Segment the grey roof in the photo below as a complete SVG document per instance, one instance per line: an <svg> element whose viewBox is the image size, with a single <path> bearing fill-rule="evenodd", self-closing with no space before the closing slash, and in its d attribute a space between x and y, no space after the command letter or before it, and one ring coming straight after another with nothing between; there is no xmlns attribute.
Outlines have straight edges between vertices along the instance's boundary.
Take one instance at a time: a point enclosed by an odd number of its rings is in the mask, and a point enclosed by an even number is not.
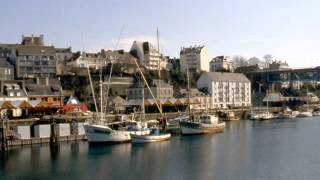
<svg viewBox="0 0 320 180"><path fill-rule="evenodd" d="M69 48L55 48L57 54L58 53L72 53L72 51L71 47L67 47Z"/></svg>
<svg viewBox="0 0 320 180"><path fill-rule="evenodd" d="M196 53L197 53L197 54L201 52L201 50L205 47L203 46L192 46L190 47L182 47L181 51L180 49L180 54L181 54Z"/></svg>
<svg viewBox="0 0 320 180"><path fill-rule="evenodd" d="M60 94L59 90L58 89L57 91L58 87L49 86L39 85L26 85L26 90L29 96L59 96Z"/></svg>
<svg viewBox="0 0 320 180"><path fill-rule="evenodd" d="M0 56L0 67L4 67L13 68L13 65L5 58L1 58Z"/></svg>
<svg viewBox="0 0 320 180"><path fill-rule="evenodd" d="M217 72L206 72L201 75L202 76L206 76L213 81L220 82L250 82L249 80L244 74L240 73L235 73Z"/></svg>
<svg viewBox="0 0 320 180"><path fill-rule="evenodd" d="M24 45L20 45L17 47L17 51L19 55L48 55L55 56L56 51L54 47L55 46L32 46Z"/></svg>

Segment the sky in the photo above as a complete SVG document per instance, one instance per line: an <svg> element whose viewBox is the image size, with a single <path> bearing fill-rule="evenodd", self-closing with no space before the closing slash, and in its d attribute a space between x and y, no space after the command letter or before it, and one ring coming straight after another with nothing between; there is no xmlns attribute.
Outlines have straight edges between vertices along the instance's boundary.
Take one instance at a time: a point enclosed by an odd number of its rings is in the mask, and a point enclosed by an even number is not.
<svg viewBox="0 0 320 180"><path fill-rule="evenodd" d="M102 49L122 49L129 50L134 40L149 41L156 45L156 29L159 28L160 52L166 55L179 57L180 48L198 45L204 45L208 48L210 57L222 55L234 56L239 55L248 58L255 56L261 58L266 54L270 54L277 60L287 61L291 67L311 67L320 66L320 56L319 52L320 42L320 1L316 0L211 0L92 0L30 0L26 1L16 0L1 0L0 7L0 43L20 43L22 35L35 35L44 34L46 44L58 47L72 47L74 51L81 50L96 52ZM120 40L117 48L117 40L120 36Z"/></svg>

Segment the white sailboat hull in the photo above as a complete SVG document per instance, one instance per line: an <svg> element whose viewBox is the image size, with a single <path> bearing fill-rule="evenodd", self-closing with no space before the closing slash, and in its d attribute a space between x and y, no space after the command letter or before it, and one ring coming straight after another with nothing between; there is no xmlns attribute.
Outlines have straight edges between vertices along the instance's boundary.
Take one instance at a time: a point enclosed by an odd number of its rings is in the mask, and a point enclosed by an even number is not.
<svg viewBox="0 0 320 180"><path fill-rule="evenodd" d="M186 122L182 122L180 123L181 133L183 135L192 135L203 134L207 134L214 133L223 132L225 127L225 123L224 122L216 124L208 124L200 123Z"/></svg>
<svg viewBox="0 0 320 180"><path fill-rule="evenodd" d="M300 117L312 117L313 116L312 112L308 111L304 112L302 112L297 116Z"/></svg>
<svg viewBox="0 0 320 180"><path fill-rule="evenodd" d="M130 132L126 131L119 131L113 130L110 128L106 126L96 125L91 125L88 124L84 125L85 132L89 143L119 143L130 142L131 138L130 136Z"/></svg>
<svg viewBox="0 0 320 180"><path fill-rule="evenodd" d="M139 135L131 134L131 137L132 143L146 143L157 142L162 141L169 140L171 136L171 134L165 134L149 135Z"/></svg>

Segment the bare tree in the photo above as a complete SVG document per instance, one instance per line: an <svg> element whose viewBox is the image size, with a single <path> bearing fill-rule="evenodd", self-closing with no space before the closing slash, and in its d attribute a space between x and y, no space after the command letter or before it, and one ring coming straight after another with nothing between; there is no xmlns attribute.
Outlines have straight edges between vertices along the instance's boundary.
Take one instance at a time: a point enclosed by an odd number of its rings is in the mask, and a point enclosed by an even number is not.
<svg viewBox="0 0 320 180"><path fill-rule="evenodd" d="M247 66L248 64L247 60L245 60L247 59L241 56L234 56L232 60L233 64L235 68L243 66Z"/></svg>
<svg viewBox="0 0 320 180"><path fill-rule="evenodd" d="M248 59L248 64L251 65L257 65L260 67L258 68L263 68L265 66L265 62L264 61L259 59L260 58L254 57L252 57Z"/></svg>
<svg viewBox="0 0 320 180"><path fill-rule="evenodd" d="M265 62L265 68L269 68L269 65L272 63L273 57L271 54L267 54L263 56L263 58Z"/></svg>

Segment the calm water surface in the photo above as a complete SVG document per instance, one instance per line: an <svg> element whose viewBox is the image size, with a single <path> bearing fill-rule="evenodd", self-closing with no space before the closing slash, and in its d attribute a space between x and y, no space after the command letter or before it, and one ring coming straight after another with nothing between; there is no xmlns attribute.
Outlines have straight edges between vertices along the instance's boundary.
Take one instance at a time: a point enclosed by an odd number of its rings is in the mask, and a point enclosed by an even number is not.
<svg viewBox="0 0 320 180"><path fill-rule="evenodd" d="M320 179L320 118L305 118L292 120L277 120L260 122L244 121L229 123L225 132L217 135L195 136L189 136L185 137L175 136L170 141L158 143L137 145L127 144L92 147L85 142L62 143L56 149L45 145L13 149L5 156L1 154L0 179L102 179L149 179L219 179L223 180L230 179L286 179L290 180L315 179Z"/></svg>

